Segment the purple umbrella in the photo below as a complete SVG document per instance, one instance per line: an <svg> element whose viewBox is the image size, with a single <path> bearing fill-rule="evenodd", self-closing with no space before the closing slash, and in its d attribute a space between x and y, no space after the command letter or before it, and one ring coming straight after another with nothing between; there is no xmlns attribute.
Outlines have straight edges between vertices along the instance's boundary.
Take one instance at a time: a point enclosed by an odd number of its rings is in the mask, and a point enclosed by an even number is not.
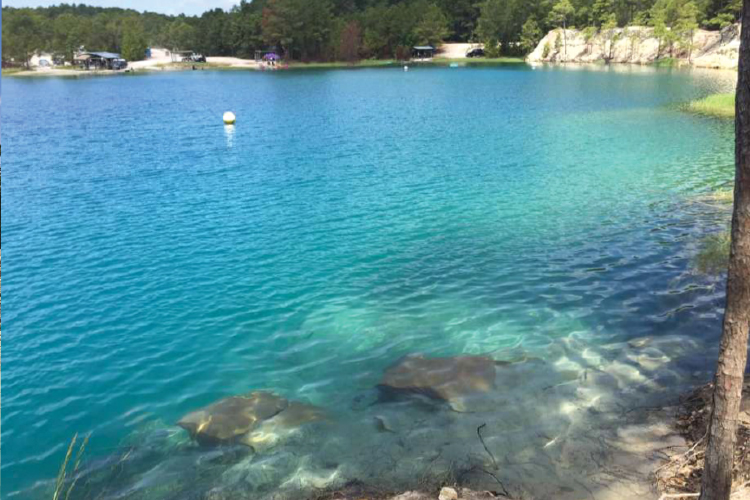
<svg viewBox="0 0 750 500"><path fill-rule="evenodd" d="M269 53L263 56L264 61L265 60L279 60L280 58L277 54L273 53Z"/></svg>

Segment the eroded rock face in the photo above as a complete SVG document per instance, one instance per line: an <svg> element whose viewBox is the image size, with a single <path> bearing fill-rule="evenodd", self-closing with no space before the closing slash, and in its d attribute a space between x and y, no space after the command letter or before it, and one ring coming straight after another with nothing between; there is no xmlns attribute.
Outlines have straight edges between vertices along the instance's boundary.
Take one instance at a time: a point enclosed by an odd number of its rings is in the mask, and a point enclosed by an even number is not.
<svg viewBox="0 0 750 500"><path fill-rule="evenodd" d="M670 57L680 59L687 65L710 68L736 69L738 64L739 44L739 25L732 25L720 31L695 30L693 41L693 50L689 53L677 43L670 47L665 47L654 34L654 29L649 27L630 27L605 30L589 36L583 31L572 29L563 32L560 28L549 32L540 42L537 47L527 58L528 62L565 62L588 63L603 61L618 63L651 64L660 57Z"/></svg>
<svg viewBox="0 0 750 500"><path fill-rule="evenodd" d="M294 401L290 402L284 398L270 392L256 391L245 395L226 398L187 415L178 422L179 426L187 430L195 441L206 446L240 443L252 446L266 443L274 444L283 432L293 430L307 423L324 418L323 411L317 407Z"/></svg>
<svg viewBox="0 0 750 500"><path fill-rule="evenodd" d="M447 401L455 408L454 403L468 396L493 390L496 372L495 368L496 364L494 360L485 356L461 356L442 358L426 358L422 356L409 356L387 369L378 387L384 395L393 395L401 393L411 393L422 394L431 398Z"/></svg>

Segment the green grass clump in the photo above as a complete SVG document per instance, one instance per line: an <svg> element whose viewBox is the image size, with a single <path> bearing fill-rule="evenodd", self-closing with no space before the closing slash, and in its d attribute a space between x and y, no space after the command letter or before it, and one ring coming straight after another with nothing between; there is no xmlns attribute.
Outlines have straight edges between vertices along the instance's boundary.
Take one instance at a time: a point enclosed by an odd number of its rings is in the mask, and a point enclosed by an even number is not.
<svg viewBox="0 0 750 500"><path fill-rule="evenodd" d="M194 67L197 69L223 69L232 68L231 65L227 65L218 63L208 63L186 62L168 62L166 63L159 63L154 67L161 69L186 70L190 70Z"/></svg>
<svg viewBox="0 0 750 500"><path fill-rule="evenodd" d="M734 189L723 189L715 191L709 195L710 199L715 202L723 204L732 204L734 200Z"/></svg>
<svg viewBox="0 0 750 500"><path fill-rule="evenodd" d="M688 104L688 110L695 113L711 116L726 118L733 118L735 115L735 94L714 94L700 100L693 101Z"/></svg>
<svg viewBox="0 0 750 500"><path fill-rule="evenodd" d="M729 231L724 232L707 236L702 242L701 249L694 259L694 267L699 273L715 275L726 271L728 267L731 244L731 235Z"/></svg>
<svg viewBox="0 0 750 500"><path fill-rule="evenodd" d="M300 62L289 62L289 69L334 69L359 68L378 67L389 66L395 64L395 61L391 60L365 59L354 62L337 61L329 62L310 62L306 63ZM281 63L280 66L284 64L285 63Z"/></svg>
<svg viewBox="0 0 750 500"><path fill-rule="evenodd" d="M361 60L354 63L342 62L338 61L332 62L312 62L308 63L294 62L289 63L289 69L337 69L356 68L385 67L397 65L400 66L404 64L418 66L448 66L454 63L458 63L462 65L471 66L515 64L521 64L525 62L523 59L506 57L496 58L451 59L441 57L437 57L430 60L416 61L402 61L373 59Z"/></svg>
<svg viewBox="0 0 750 500"><path fill-rule="evenodd" d="M2 75L12 75L26 70L23 68L3 68L2 71Z"/></svg>
<svg viewBox="0 0 750 500"><path fill-rule="evenodd" d="M454 63L459 63L469 65L474 65L478 66L483 65L518 64L522 64L525 63L524 59L512 57L501 57L493 58L483 57L459 59L454 59L439 57L437 57L427 62L427 64L444 65L448 65Z"/></svg>
<svg viewBox="0 0 750 500"><path fill-rule="evenodd" d="M666 68L677 67L683 63L680 59L669 57L661 58L654 61L652 65L656 67L662 67Z"/></svg>
<svg viewBox="0 0 750 500"><path fill-rule="evenodd" d="M54 69L56 70L77 71L81 72L84 71L88 71L78 66L73 65L69 66L59 65L61 66L54 66L53 70Z"/></svg>

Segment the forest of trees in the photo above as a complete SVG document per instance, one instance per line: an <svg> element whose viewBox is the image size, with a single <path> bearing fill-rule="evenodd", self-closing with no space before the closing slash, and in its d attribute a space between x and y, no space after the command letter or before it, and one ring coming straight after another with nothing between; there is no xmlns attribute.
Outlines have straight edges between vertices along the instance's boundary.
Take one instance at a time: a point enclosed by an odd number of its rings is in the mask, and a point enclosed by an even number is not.
<svg viewBox="0 0 750 500"><path fill-rule="evenodd" d="M128 60L142 59L148 46L197 51L209 56L253 57L256 50L276 49L292 60L356 60L362 58L400 58L408 55L413 45L453 41L485 43L489 55L520 55L531 51L548 30L559 27L579 27L593 31L631 25L651 25L666 39L680 27L718 29L737 21L743 0L351 0L242 0L231 10L214 9L197 16L174 16L116 8L104 8L72 4L33 9L2 7L3 61L25 62L37 50L50 51L71 60L73 53L82 46L89 50L119 52Z"/></svg>

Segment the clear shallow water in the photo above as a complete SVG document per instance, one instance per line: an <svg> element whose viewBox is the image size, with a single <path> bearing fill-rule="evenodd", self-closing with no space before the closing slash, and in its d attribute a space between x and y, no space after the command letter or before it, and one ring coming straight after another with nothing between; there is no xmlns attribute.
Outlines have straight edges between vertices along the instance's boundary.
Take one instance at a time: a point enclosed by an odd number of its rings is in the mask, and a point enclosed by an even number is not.
<svg viewBox="0 0 750 500"><path fill-rule="evenodd" d="M58 468L73 432L91 432L92 489L106 483L106 498L181 498L219 487L261 496L273 491L291 495L356 477L401 487L481 454L474 431L483 422L488 446L505 464L502 478L513 485L530 481L541 470L553 489L537 493L574 497L591 486L569 475L586 475L574 452L549 442L614 425L603 418L609 408L663 398L681 386L704 380L712 366L720 316L721 284L689 274L689 263L699 236L727 224L727 210L694 201L699 195L727 184L732 176L732 124L684 114L675 105L732 86L732 75L644 70L563 70L520 67L256 73L196 72L116 78L5 80L2 119L6 144L6 170L2 185L2 238L5 243L2 474L3 496L42 494ZM173 424L181 415L222 397L262 388L327 408L332 418L255 457L215 455L192 447ZM489 354L499 360L534 359L498 372L497 389L468 414L414 402L369 406L383 370L404 355L417 352L430 355ZM238 113L237 127L225 130L219 117L228 108ZM626 342L646 335L655 341L637 350ZM388 421L387 432L372 422L375 417ZM125 463L116 475L111 463Z"/></svg>

